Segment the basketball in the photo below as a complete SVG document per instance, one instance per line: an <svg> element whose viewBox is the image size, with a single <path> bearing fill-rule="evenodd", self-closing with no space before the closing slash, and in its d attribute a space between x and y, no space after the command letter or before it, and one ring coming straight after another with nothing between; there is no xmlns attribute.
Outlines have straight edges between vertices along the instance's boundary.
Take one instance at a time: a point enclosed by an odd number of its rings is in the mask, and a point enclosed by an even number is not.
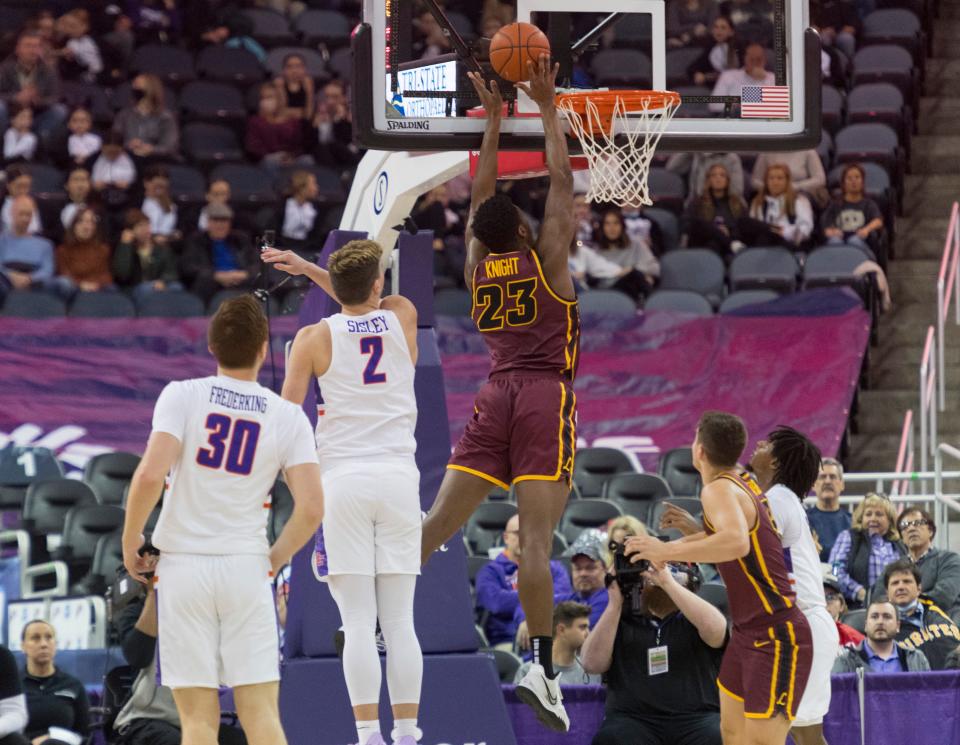
<svg viewBox="0 0 960 745"><path fill-rule="evenodd" d="M536 62L544 54L550 55L550 46L546 35L537 27L529 23L517 22L505 26L498 30L491 40L489 54L491 64L495 72L502 78L511 82L517 82L526 79L528 61Z"/></svg>

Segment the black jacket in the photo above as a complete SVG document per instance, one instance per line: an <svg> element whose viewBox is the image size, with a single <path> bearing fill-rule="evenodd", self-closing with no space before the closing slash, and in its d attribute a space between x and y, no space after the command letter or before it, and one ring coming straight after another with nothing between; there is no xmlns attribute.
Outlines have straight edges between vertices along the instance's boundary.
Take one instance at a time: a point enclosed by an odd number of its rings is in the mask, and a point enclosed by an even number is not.
<svg viewBox="0 0 960 745"><path fill-rule="evenodd" d="M168 246L155 245L147 261L143 262L140 257L135 246L129 243L120 243L116 248L113 259L113 276L118 285L125 287L135 287L142 282L150 282L161 280L167 283L179 281L180 278L176 259Z"/></svg>
<svg viewBox="0 0 960 745"><path fill-rule="evenodd" d="M23 686L26 697L29 720L25 729L25 734L30 740L47 732L51 726L57 726L85 736L89 734L89 703L84 685L80 680L58 669L53 675L45 678L38 678L23 672Z"/></svg>
<svg viewBox="0 0 960 745"><path fill-rule="evenodd" d="M214 278L213 242L206 232L197 232L187 240L181 261L181 273L184 282L196 293L207 301L219 290L224 288ZM249 275L248 280L232 289L248 289L253 286L253 279L257 276L259 269L259 257L248 236L240 231L232 231L225 239L232 251L239 269L247 271Z"/></svg>

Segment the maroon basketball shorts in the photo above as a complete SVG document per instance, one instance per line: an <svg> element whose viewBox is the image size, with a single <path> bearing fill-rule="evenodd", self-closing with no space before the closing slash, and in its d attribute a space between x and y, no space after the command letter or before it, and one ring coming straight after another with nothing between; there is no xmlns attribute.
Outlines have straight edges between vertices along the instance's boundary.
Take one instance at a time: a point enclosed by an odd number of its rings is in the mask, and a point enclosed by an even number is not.
<svg viewBox="0 0 960 745"><path fill-rule="evenodd" d="M573 469L576 438L576 398L570 382L558 376L515 373L497 376L484 383L476 398L474 415L469 421L447 467L474 474L506 489L513 483L527 480L570 481Z"/></svg>
<svg viewBox="0 0 960 745"><path fill-rule="evenodd" d="M803 614L798 611L765 628L745 629L734 629L723 658L717 684L722 692L743 703L745 716L749 718L766 719L782 714L792 721L806 686L813 657L813 648L810 628Z"/></svg>

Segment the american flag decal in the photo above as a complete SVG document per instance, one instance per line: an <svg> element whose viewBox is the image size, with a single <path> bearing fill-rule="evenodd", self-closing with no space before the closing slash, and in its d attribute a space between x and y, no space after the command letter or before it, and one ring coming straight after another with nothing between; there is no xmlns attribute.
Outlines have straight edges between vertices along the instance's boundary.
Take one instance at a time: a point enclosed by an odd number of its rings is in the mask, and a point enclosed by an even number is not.
<svg viewBox="0 0 960 745"><path fill-rule="evenodd" d="M788 86L751 86L742 86L741 95L741 118L790 118L790 90Z"/></svg>

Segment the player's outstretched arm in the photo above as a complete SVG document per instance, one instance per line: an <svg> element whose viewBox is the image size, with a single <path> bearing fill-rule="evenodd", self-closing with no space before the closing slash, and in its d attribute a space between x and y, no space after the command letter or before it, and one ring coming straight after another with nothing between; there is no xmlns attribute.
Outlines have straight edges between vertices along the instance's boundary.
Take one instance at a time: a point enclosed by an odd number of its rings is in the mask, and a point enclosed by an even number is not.
<svg viewBox="0 0 960 745"><path fill-rule="evenodd" d="M143 583L147 581L143 574L149 570L148 559L137 554L144 542L143 530L147 520L163 494L166 476L179 458L181 447L180 440L168 433L155 431L150 436L146 450L132 478L128 494L122 538L124 565L132 578Z"/></svg>
<svg viewBox="0 0 960 745"><path fill-rule="evenodd" d="M628 538L625 544L626 552L634 562L644 559L660 562L669 561L681 561L703 563L718 563L741 558L749 552L749 528L732 487L723 482L714 482L704 487L701 494L705 517L715 529L715 533L698 540L673 541L665 543L652 536L635 536Z"/></svg>
<svg viewBox="0 0 960 745"><path fill-rule="evenodd" d="M275 575L315 534L321 523L324 512L324 499L319 465L315 463L304 463L286 469L284 476L294 500L294 509L290 517L270 551L271 567Z"/></svg>
<svg viewBox="0 0 960 745"><path fill-rule="evenodd" d="M470 207L465 234L467 253L464 273L467 288L472 288L473 275L476 265L486 256L487 248L473 238L472 223L473 214L479 205L495 194L497 171L498 150L503 101L496 80L491 80L488 88L482 76L470 71L468 75L485 110L486 118L486 126L478 158L476 172L472 182Z"/></svg>
<svg viewBox="0 0 960 745"><path fill-rule="evenodd" d="M299 329L292 345L289 358L286 363L286 372L281 394L283 398L299 406L303 404L312 378L325 373L329 365L332 344L329 327L324 321Z"/></svg>
<svg viewBox="0 0 960 745"><path fill-rule="evenodd" d="M545 151L550 184L546 201L543 221L538 238L537 252L542 261L546 279L561 296L571 299L575 297L574 289L568 266L570 246L575 236L576 226L573 207L573 178L566 139L556 107L555 79L560 65L552 64L548 55L542 55L536 64L528 61L529 83L516 83L540 108L545 138Z"/></svg>
<svg viewBox="0 0 960 745"><path fill-rule="evenodd" d="M261 252L260 257L266 264L271 264L276 268L294 276L305 275L339 303L334 292L328 271L305 259L292 251L273 248L268 248Z"/></svg>

